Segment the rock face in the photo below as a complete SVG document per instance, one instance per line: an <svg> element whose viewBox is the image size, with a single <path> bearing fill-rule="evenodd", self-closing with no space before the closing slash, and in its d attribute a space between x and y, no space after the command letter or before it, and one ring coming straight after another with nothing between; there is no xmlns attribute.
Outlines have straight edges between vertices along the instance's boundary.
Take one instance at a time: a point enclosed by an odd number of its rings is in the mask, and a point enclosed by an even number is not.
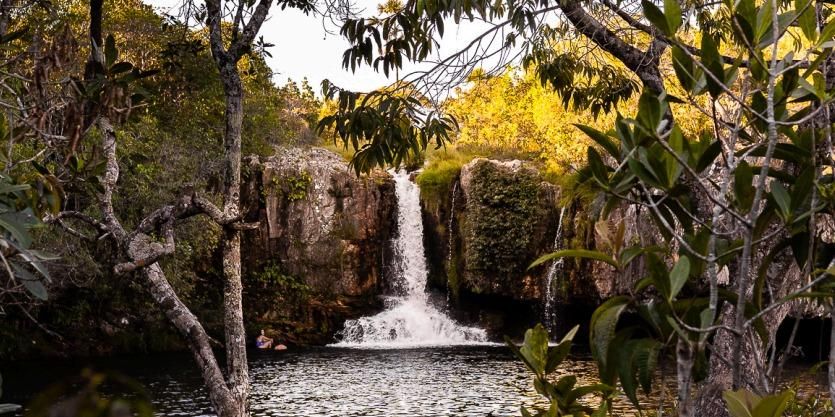
<svg viewBox="0 0 835 417"><path fill-rule="evenodd" d="M543 271L528 271L526 267L537 258L552 249L554 236L549 230L555 230L557 198L559 193L556 187L542 180L538 172L516 160L507 162L476 159L462 167L460 178L460 188L462 196L461 213L458 224L461 241L459 254L461 270L459 288L471 293L508 297L518 300L539 300L542 296Z"/></svg>
<svg viewBox="0 0 835 417"><path fill-rule="evenodd" d="M493 338L515 333L536 321L544 293L547 268L527 269L531 262L552 250L559 217L559 188L545 181L537 170L520 161L503 161L476 159L463 166L457 178L453 180L445 195L424 195L425 242L430 272L430 285L449 292L454 314L463 320L476 321L488 330Z"/></svg>
<svg viewBox="0 0 835 417"><path fill-rule="evenodd" d="M628 291L633 283L618 275L614 269L596 262L566 258L553 280L549 280L550 262L528 270L529 265L540 256L552 252L557 244L561 248L587 247L594 248L604 245L589 214L591 210L577 202L563 209L559 206L561 193L559 187L544 180L536 168L525 162L476 159L464 165L444 196L425 196L424 207L425 237L430 273L430 284L441 291L448 290L460 317L478 321L495 335L514 334L542 320L546 294L556 298L556 308L574 312L570 314L557 312L561 327L573 325L586 319L603 298ZM615 211L611 228L624 221L626 240L637 240L648 231L641 228L636 213Z"/></svg>
<svg viewBox="0 0 835 417"><path fill-rule="evenodd" d="M248 178L242 195L247 221L260 221L259 229L244 234L244 264L251 324L272 329L280 339L302 343L330 343L346 319L372 313L381 308L381 296L387 292L388 265L393 257L391 243L397 232L397 201L392 176L382 171L358 178L337 154L318 148L283 149L265 161L248 160ZM429 268L429 286L448 297L452 314L462 321L486 327L494 338L516 333L541 320L548 288L561 306L592 308L603 298L626 291L632 283L622 281L612 268L592 262L566 259L555 281L549 280L549 264L527 269L535 259L560 247L594 247L599 237L585 207L569 206L561 216L559 187L546 181L532 165L524 162L476 159L464 165L447 189L440 187L440 195L422 195L425 249ZM626 239L640 239L642 231L634 213L624 212L611 217L626 222ZM562 234L556 234L562 217Z"/></svg>
<svg viewBox="0 0 835 417"><path fill-rule="evenodd" d="M242 195L247 211L245 215L248 221L260 221L259 230L245 234L244 264L247 274L257 281L291 281L290 289L284 288L284 293L296 291L301 299L283 301L285 305L275 305L264 309L258 321L273 326L297 327L278 331L300 333L289 337L305 338L305 332L327 342L345 319L360 315L377 306L379 296L384 287L383 273L392 233L396 232L396 198L393 181L387 173L381 171L357 178L342 158L332 152L318 148L289 148L264 161L250 160L247 186ZM288 286L286 282L272 282L273 286Z"/></svg>

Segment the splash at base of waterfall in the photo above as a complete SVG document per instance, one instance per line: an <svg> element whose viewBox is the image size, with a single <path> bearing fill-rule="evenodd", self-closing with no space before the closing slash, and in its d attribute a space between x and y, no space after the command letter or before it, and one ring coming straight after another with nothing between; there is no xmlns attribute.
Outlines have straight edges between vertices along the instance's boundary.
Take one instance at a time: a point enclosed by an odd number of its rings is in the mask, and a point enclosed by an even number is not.
<svg viewBox="0 0 835 417"><path fill-rule="evenodd" d="M399 299L388 309L376 315L347 321L341 335L343 340L331 346L338 347L349 347L375 349L384 349L463 345L493 345L487 342L486 332L480 328L462 326L443 314L442 312L418 299Z"/></svg>
<svg viewBox="0 0 835 417"><path fill-rule="evenodd" d="M340 341L332 346L380 349L388 349L435 346L488 344L485 330L461 325L430 304L426 289L428 275L423 243L423 228L418 185L410 180L408 172L393 173L398 204L398 233L394 247L397 274L392 281L396 295L388 300L384 311L376 315L346 321L344 329L338 335Z"/></svg>

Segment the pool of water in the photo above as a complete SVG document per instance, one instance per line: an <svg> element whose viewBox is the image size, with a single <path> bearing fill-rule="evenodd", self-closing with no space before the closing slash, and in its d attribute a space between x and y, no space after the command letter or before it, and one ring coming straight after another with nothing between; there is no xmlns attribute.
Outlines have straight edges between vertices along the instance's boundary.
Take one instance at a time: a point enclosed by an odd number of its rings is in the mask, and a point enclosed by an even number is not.
<svg viewBox="0 0 835 417"><path fill-rule="evenodd" d="M370 350L327 347L284 352L250 352L251 380L252 384L251 405L252 416L337 416L342 417L365 416L455 417L518 416L520 405L530 405L539 401L531 386L531 376L504 346L461 346L391 350ZM158 416L211 416L211 409L200 377L189 355L181 354L101 360L88 363L72 361L8 364L1 369L4 379L3 402L25 403L50 383L78 373L82 367L92 365L97 371L115 370L140 382L150 391ZM572 373L579 376L579 384L594 383L596 372L591 360L573 358L562 365L556 374ZM634 412L624 398L616 403L619 415L630 415Z"/></svg>
<svg viewBox="0 0 835 417"><path fill-rule="evenodd" d="M534 403L537 399L531 387L531 378L522 365L503 346L472 346L385 350L370 350L343 348L318 348L284 352L250 352L251 380L252 384L251 405L252 416L407 416L418 417L441 416L517 416L520 405ZM1 369L4 379L3 402L26 403L49 383L77 374L82 367L91 366L100 371L115 370L142 383L151 393L156 411L161 416L194 416L211 415L211 409L199 374L189 355L175 354L101 360L86 363L71 361L10 364ZM593 369L591 361L572 360L560 371L586 375L588 383L592 381Z"/></svg>

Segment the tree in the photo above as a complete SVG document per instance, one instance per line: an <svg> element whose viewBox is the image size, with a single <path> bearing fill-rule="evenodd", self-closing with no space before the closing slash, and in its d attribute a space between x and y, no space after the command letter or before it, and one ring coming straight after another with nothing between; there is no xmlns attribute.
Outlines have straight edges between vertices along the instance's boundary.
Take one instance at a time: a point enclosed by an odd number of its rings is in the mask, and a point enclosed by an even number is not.
<svg viewBox="0 0 835 417"><path fill-rule="evenodd" d="M774 391L781 363L773 334L790 310L792 299L814 296L829 301L832 293L819 286L831 281L830 258L818 257L819 227L829 221L828 188L831 165L831 39L835 28L826 5L803 1L787 4L769 0L713 3L664 1L635 3L591 2L440 2L416 0L392 17L370 21L359 19L347 22L342 32L355 45L345 53L346 68L365 63L387 72L407 61L425 61L444 32L445 19L485 19L493 25L464 50L441 60L434 68L404 78L428 92L460 82L482 59L502 53L534 67L543 85L550 85L568 104L595 112L611 110L640 86L643 91L634 117L619 117L610 131L578 126L598 145L587 150L588 167L579 179L594 185L607 204L603 216L622 203L635 205L656 222L659 248L629 246L617 229L608 231L608 253L571 250L553 255L587 257L608 263L623 274L635 259L646 261L648 278L637 280L635 291L657 302L646 304L644 298L618 297L603 303L592 319L592 346L605 383L619 381L633 400L639 371L644 389L650 389L649 372L662 350L677 359L679 415L690 416L694 365L702 366L710 347L707 382L700 391L700 415L725 415L720 393L731 388L766 393ZM325 85L343 104L337 113L322 121L335 129L348 144L362 133L368 141L358 151L363 167L398 162L398 140L411 137L445 139L455 123L438 123L444 115L423 118L399 132L378 134L370 125L392 109L390 96L378 94L376 100L355 100L358 95ZM711 119L710 129L700 136L683 132L675 117L675 106L691 106ZM615 332L620 314L630 310L645 316L644 326ZM669 84L673 82L684 97L671 96ZM388 39L394 28L404 34L398 39ZM412 115L422 110L416 106L403 112ZM730 279L730 284L720 284L723 275Z"/></svg>
<svg viewBox="0 0 835 417"><path fill-rule="evenodd" d="M271 6L271 1L263 0L256 5L242 2L236 5L231 38L228 48L221 29L223 6L219 0L207 2L207 16L213 56L220 74L226 101L224 143L223 206L218 208L209 200L194 193L181 196L177 202L158 208L139 221L134 229L128 230L119 219L113 203L121 168L117 152L117 118L130 104L113 97L132 97L128 93L134 81L152 74L136 70L130 62L118 62L118 52L113 35L104 38L102 31L103 1L91 0L89 10L90 55L85 68L83 82L79 82L79 105L83 112L67 159L71 159L79 141L98 134L105 161L97 198L100 218L78 211L62 211L48 218L49 222L59 223L67 219L75 219L85 223L96 232L95 239L112 239L125 259L113 267L116 274L135 272L143 278L144 286L172 324L184 338L199 367L215 411L222 416L240 416L248 414L248 368L246 360L246 339L242 315L240 257L240 230L249 226L242 223L239 206L241 151L241 133L243 117L243 86L237 65L243 56L250 51L255 37ZM212 341L198 319L180 299L166 277L159 263L160 259L175 251L175 222L199 214L206 215L223 228L224 314L226 365L224 373L212 350Z"/></svg>
<svg viewBox="0 0 835 417"><path fill-rule="evenodd" d="M107 266L115 257L111 272L120 277L135 276L191 350L200 371L216 414L223 416L248 415L249 382L242 302L240 232L258 225L243 223L240 206L242 152L267 152L290 131L303 132L317 103L305 83L302 90L291 83L281 89L272 84L263 56L268 45L256 37L272 6L272 1L246 2L207 1L204 6L189 4L184 21L168 18L159 32L160 19L146 6L127 0L111 8L99 0L92 0L84 13L76 13L79 1L58 2L60 21L40 26L70 36L76 27L86 23L90 42L87 61L64 69L71 95L59 96L67 100L50 131L69 132L65 135L41 135L37 144L45 150L32 160L47 175L58 178L68 197L61 211L46 215L45 220L93 246L105 241L109 251L100 261ZM160 262L175 255L184 219L207 218L221 233L225 367L219 363L213 349L217 344L174 286L180 277L167 277ZM176 184L157 184L158 195L125 195L144 185L139 178L149 170L142 166L143 150L163 145L198 155L197 150L222 163L219 198L213 198L206 172L180 173L193 181L177 178ZM281 7L301 8L305 13L318 12L313 2L281 2ZM222 152L209 150L215 129L222 133ZM150 95L153 100L144 110L137 110L137 101ZM45 16L23 14L20 21L42 22ZM186 103L194 111L184 116L173 110ZM207 26L205 31L193 31L188 27L194 20ZM139 70L139 64L162 67L163 72ZM149 44L125 49L133 39ZM204 36L208 42L210 54L201 54ZM173 124L182 131L173 134L163 130ZM156 134L162 136L143 141L136 136ZM339 3L327 4L326 10L337 10ZM159 90L158 97L148 93L148 89ZM252 139L243 144L244 131ZM65 86L43 83L58 90ZM258 92L245 98L245 90ZM136 203L135 196L149 200ZM152 206L164 198L169 202ZM192 119L207 114L196 123Z"/></svg>

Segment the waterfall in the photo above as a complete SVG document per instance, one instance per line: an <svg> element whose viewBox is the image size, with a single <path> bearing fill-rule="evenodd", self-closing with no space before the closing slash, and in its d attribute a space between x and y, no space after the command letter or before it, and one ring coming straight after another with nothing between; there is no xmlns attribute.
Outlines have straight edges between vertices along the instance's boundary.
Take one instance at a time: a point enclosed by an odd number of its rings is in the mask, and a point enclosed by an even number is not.
<svg viewBox="0 0 835 417"><path fill-rule="evenodd" d="M452 192L450 209L449 220L447 231L448 237L448 254L447 259L448 271L454 268L453 264L454 238L454 233L453 229L454 225L455 207L456 197L459 185L459 181L455 181ZM447 308L451 303L451 290L449 284L449 279L447 276L446 285L447 285L446 292Z"/></svg>
<svg viewBox="0 0 835 417"><path fill-rule="evenodd" d="M543 315L544 325L551 335L555 334L555 327L556 323L555 316L555 308L558 300L559 290L555 288L557 280L561 274L564 258L558 258L553 261L549 267L546 277ZM561 245L563 229L563 222L566 209L564 206L560 211L556 233L553 246L553 251L557 251L561 249Z"/></svg>
<svg viewBox="0 0 835 417"><path fill-rule="evenodd" d="M404 170L394 173L398 203L398 234L395 240L395 260L394 295L386 299L386 309L379 314L346 321L344 330L337 335L341 340L334 346L381 348L393 348L481 343L486 342L486 332L480 328L462 326L430 304L426 288L428 275L423 242L423 226L419 198L420 190Z"/></svg>

